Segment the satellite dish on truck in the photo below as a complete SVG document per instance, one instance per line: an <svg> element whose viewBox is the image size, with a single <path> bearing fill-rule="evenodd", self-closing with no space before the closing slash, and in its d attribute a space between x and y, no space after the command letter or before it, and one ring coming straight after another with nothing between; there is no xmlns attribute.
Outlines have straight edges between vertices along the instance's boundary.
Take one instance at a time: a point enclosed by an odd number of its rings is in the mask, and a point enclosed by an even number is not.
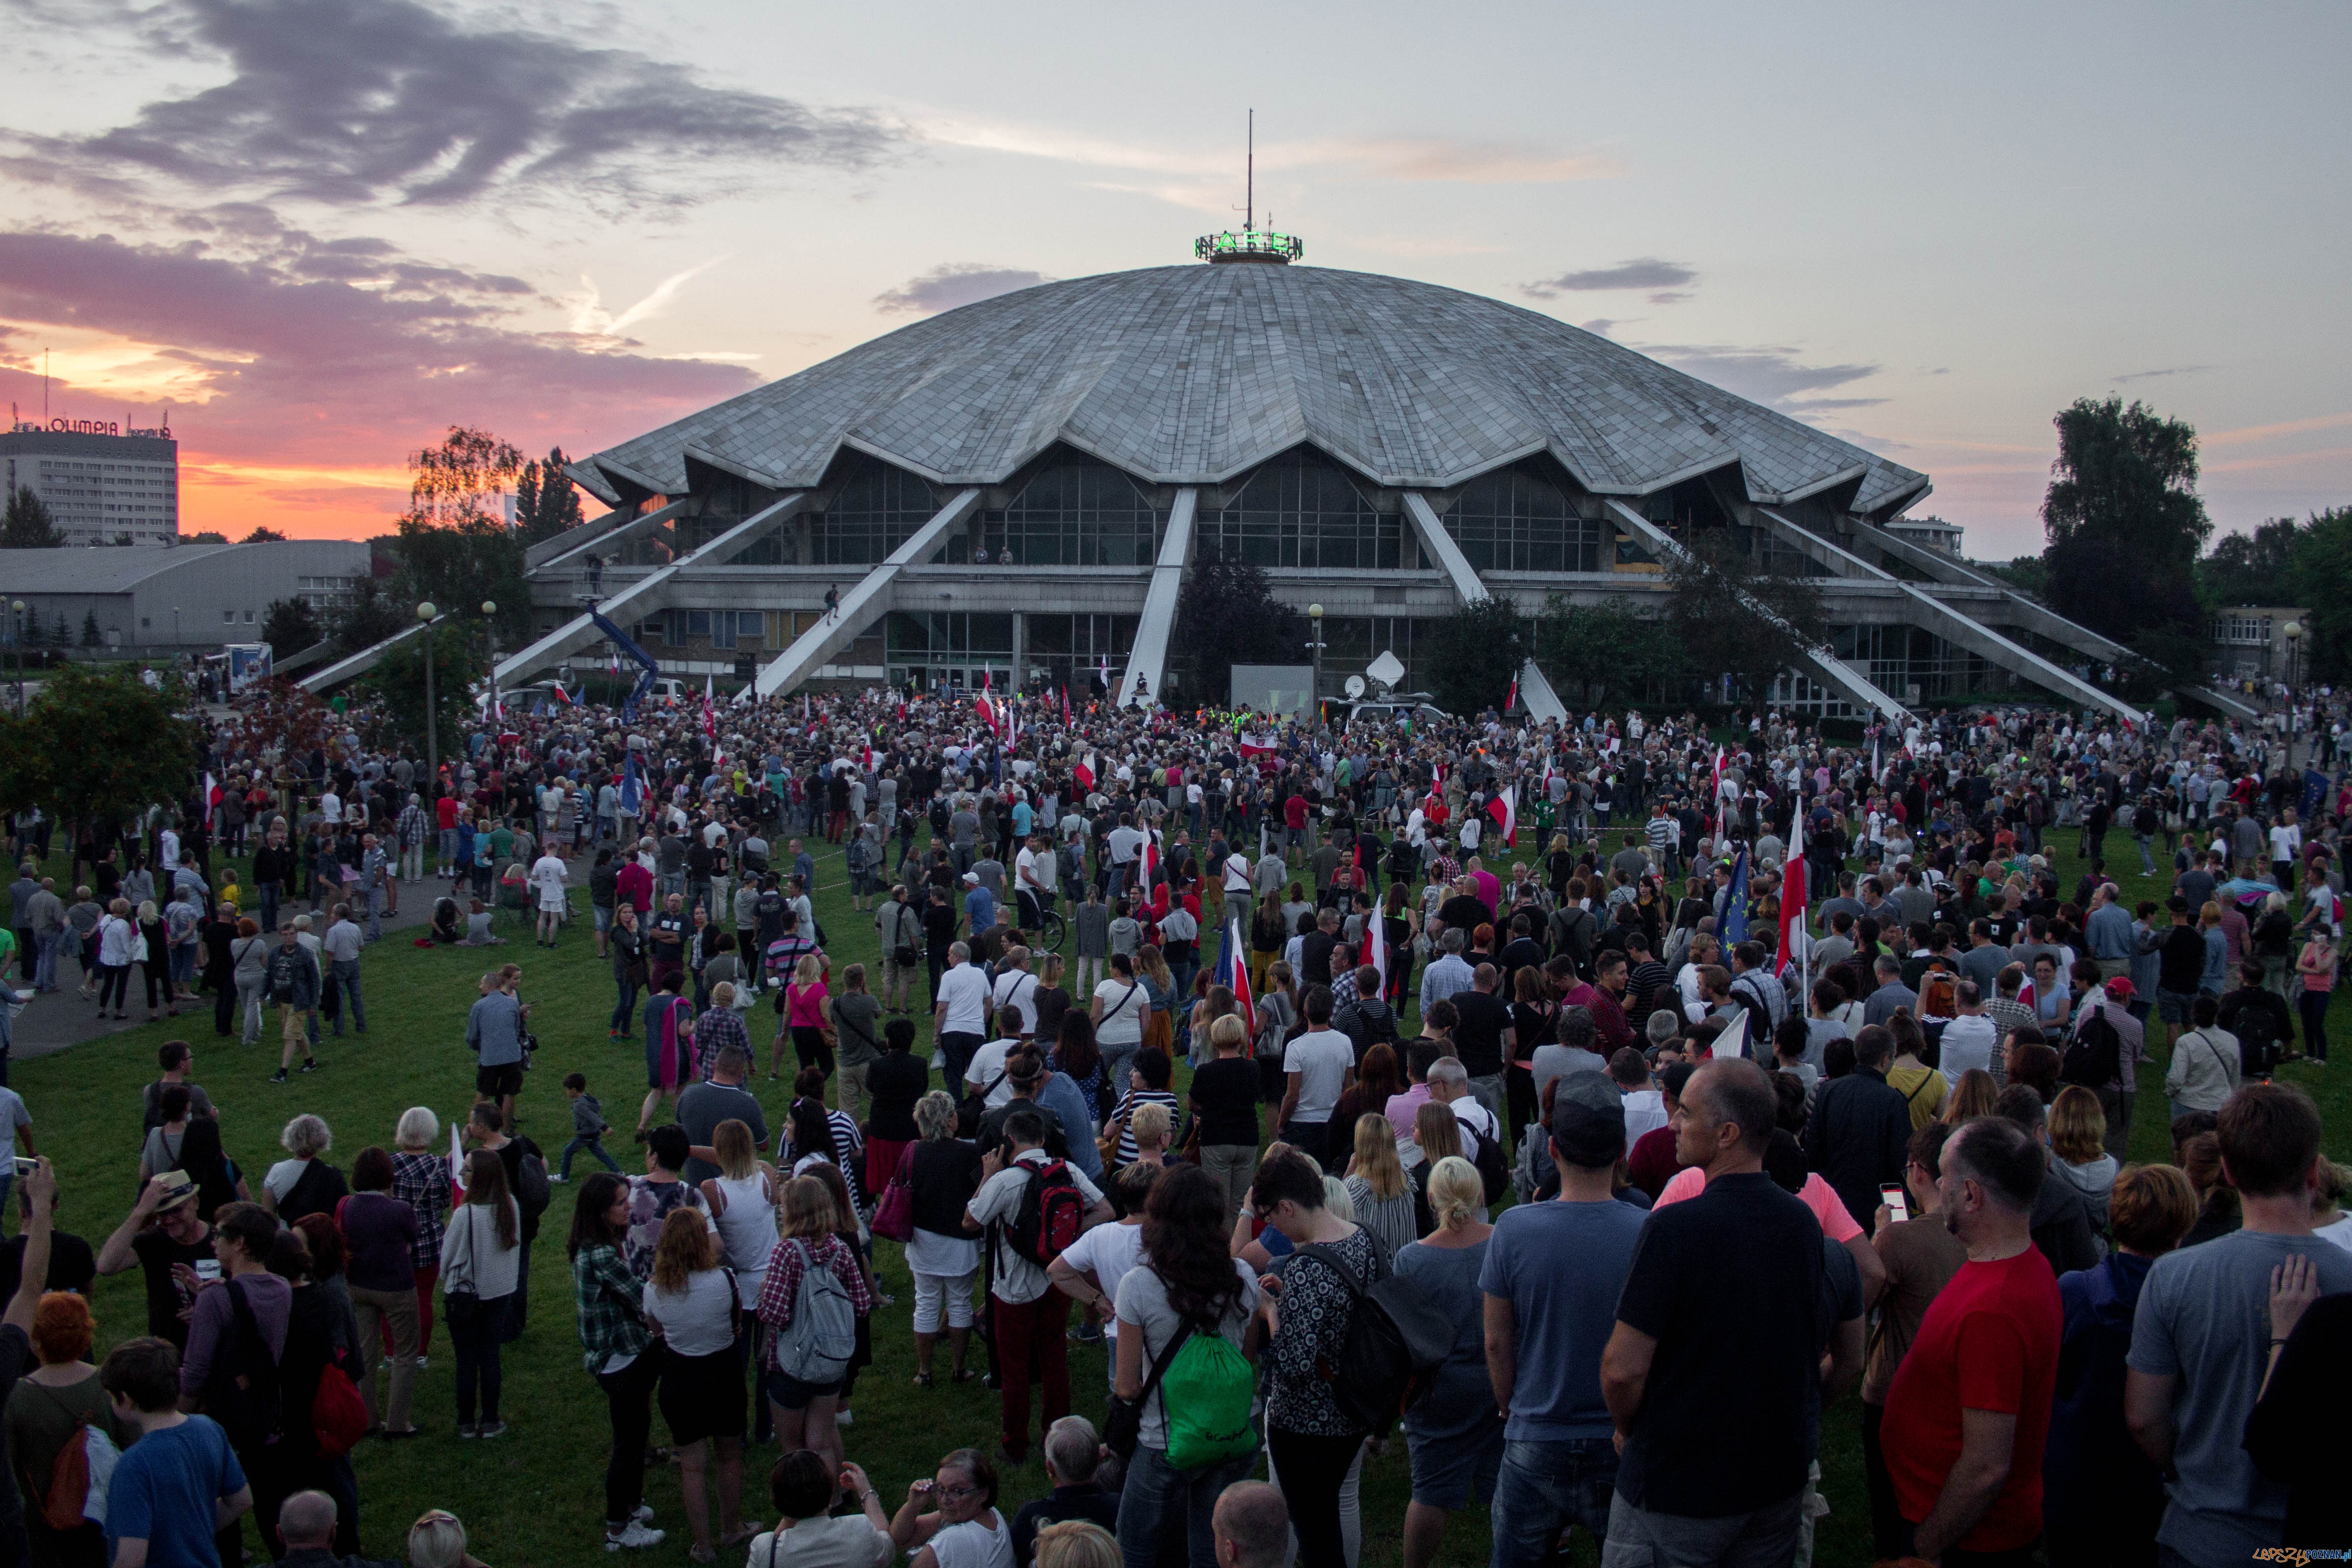
<svg viewBox="0 0 2352 1568"><path fill-rule="evenodd" d="M1365 672L1367 678L1385 690L1395 689L1404 679L1407 673L1405 668L1391 650L1383 650L1370 662Z"/></svg>
<svg viewBox="0 0 2352 1568"><path fill-rule="evenodd" d="M1351 700L1358 700L1363 697L1367 689L1367 684L1363 677L1356 675L1349 675L1344 684L1345 695Z"/></svg>

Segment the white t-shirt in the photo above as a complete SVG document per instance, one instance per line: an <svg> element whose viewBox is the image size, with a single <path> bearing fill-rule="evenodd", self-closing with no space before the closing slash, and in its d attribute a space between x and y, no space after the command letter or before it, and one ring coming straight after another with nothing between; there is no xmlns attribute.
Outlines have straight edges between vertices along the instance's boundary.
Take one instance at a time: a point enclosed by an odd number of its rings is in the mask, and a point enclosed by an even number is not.
<svg viewBox="0 0 2352 1568"><path fill-rule="evenodd" d="M1006 1105L1013 1097L1011 1079L1005 1070L1005 1062L1011 1051L1020 1042L1012 1038L1001 1038L985 1043L973 1056L966 1073L966 1084L970 1089L988 1089L985 1107L992 1110Z"/></svg>
<svg viewBox="0 0 2352 1568"><path fill-rule="evenodd" d="M1347 1034L1327 1029L1306 1032L1287 1045L1283 1060L1284 1072L1300 1074L1299 1096L1292 1117L1303 1124L1327 1122L1344 1087L1345 1077L1354 1065L1353 1045Z"/></svg>
<svg viewBox="0 0 2352 1568"><path fill-rule="evenodd" d="M1017 853L1015 864L1015 890L1028 890L1042 896L1054 890L1056 880L1053 856L1050 852L1041 855L1025 847Z"/></svg>
<svg viewBox="0 0 2352 1568"><path fill-rule="evenodd" d="M530 875L531 883L538 889L541 909L562 910L565 904L565 868L562 859L551 852L541 856L532 866Z"/></svg>
<svg viewBox="0 0 2352 1568"><path fill-rule="evenodd" d="M1999 1043L1999 1031L1990 1016L1980 1013L1956 1016L1945 1025L1940 1042L1939 1068L1949 1087L1956 1087L1961 1075L1970 1069L1990 1070L1992 1055Z"/></svg>
<svg viewBox="0 0 2352 1568"><path fill-rule="evenodd" d="M1139 981L1133 983L1131 994L1129 983L1114 977L1099 982L1093 995L1101 1005L1102 1018L1097 1026L1097 1044L1102 1046L1139 1044L1150 997Z"/></svg>
<svg viewBox="0 0 2352 1568"><path fill-rule="evenodd" d="M968 1215L984 1227L1000 1221L1008 1227L1017 1213L1029 1177L1024 1167L1047 1163L1050 1159L1042 1149L1024 1151L1014 1165L1001 1170L983 1184L966 1207ZM1013 1250L1002 1230L994 1237L995 1256L992 1294L1009 1304L1020 1305L1039 1300L1050 1287L1045 1270ZM1065 1167L1088 1207L1101 1201L1102 1193L1074 1163Z"/></svg>
<svg viewBox="0 0 2352 1568"><path fill-rule="evenodd" d="M734 1343L733 1310L738 1304L726 1270L714 1268L689 1274L683 1291L674 1293L661 1289L649 1280L644 1287L643 1310L649 1318L659 1319L668 1346L682 1356L709 1356Z"/></svg>
<svg viewBox="0 0 2352 1568"><path fill-rule="evenodd" d="M1228 857L1224 863L1224 889L1229 893L1247 893L1250 889L1250 867L1247 858L1242 853L1234 852Z"/></svg>
<svg viewBox="0 0 2352 1568"><path fill-rule="evenodd" d="M989 982L982 970L967 962L943 973L936 994L936 1000L946 1005L940 1033L982 1034L984 1030L984 1016L989 995Z"/></svg>
<svg viewBox="0 0 2352 1568"><path fill-rule="evenodd" d="M1037 1023L1036 1002L1040 983L1034 973L1024 970L1007 970L997 976L992 993L993 1005L1001 1015L1009 1009L1019 1020L1017 1033L1034 1036ZM1003 1031L1003 1019L1000 1016L997 1026Z"/></svg>
<svg viewBox="0 0 2352 1568"><path fill-rule="evenodd" d="M1008 1525L1000 1512L992 1509L982 1519L949 1526L937 1532L929 1543L940 1568L1014 1568Z"/></svg>
<svg viewBox="0 0 2352 1568"><path fill-rule="evenodd" d="M1095 1273L1106 1298L1116 1302L1123 1277L1141 1261L1143 1255L1143 1226L1139 1224L1118 1223L1099 1226L1082 1234L1076 1242L1064 1251L1063 1258L1073 1268ZM1118 1328L1115 1318L1106 1328L1107 1336L1115 1343ZM1116 1377L1116 1358L1111 1357L1111 1376Z"/></svg>

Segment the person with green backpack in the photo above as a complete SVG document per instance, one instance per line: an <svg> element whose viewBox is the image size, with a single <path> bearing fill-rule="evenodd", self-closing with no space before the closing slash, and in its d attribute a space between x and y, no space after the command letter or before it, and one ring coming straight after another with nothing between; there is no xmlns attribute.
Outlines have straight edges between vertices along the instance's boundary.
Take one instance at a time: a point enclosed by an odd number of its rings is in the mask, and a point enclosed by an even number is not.
<svg viewBox="0 0 2352 1568"><path fill-rule="evenodd" d="M1145 1210L1142 1260L1117 1286L1117 1367L1108 1437L1128 1464L1116 1532L1125 1568L1151 1568L1165 1523L1183 1520L1190 1568L1216 1568L1212 1517L1218 1496L1253 1468L1259 1442L1251 1419L1256 1376L1244 1342L1260 1292L1248 1265L1229 1257L1223 1193L1217 1181L1194 1165L1171 1166L1153 1183Z"/></svg>

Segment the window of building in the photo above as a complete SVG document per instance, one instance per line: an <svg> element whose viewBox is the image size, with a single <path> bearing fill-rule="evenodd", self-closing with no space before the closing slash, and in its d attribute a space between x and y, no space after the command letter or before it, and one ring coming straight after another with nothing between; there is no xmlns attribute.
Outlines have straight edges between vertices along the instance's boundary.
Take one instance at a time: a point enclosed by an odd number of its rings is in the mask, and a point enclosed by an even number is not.
<svg viewBox="0 0 2352 1568"><path fill-rule="evenodd" d="M1569 495L1543 478L1512 468L1484 475L1465 485L1443 521L1473 570L1512 572L1593 572L1601 570L1602 524L1580 517Z"/></svg>
<svg viewBox="0 0 2352 1568"><path fill-rule="evenodd" d="M946 546L946 560L969 559L973 548L986 548L992 562L999 562L1009 548L1014 563L1024 565L1149 566L1154 559L1159 515L1132 480L1115 468L1097 462L1070 462L1049 467L1034 476L1009 508L982 513L973 531Z"/></svg>
<svg viewBox="0 0 2352 1568"><path fill-rule="evenodd" d="M1402 514L1379 512L1349 475L1318 453L1300 448L1258 468L1228 507L1202 517L1197 550L1201 554L1234 555L1267 568L1418 570L1423 563Z"/></svg>
<svg viewBox="0 0 2352 1568"><path fill-rule="evenodd" d="M814 562L820 564L870 564L881 563L935 515L940 503L931 487L919 476L868 459L858 466L824 511L810 520Z"/></svg>
<svg viewBox="0 0 2352 1568"><path fill-rule="evenodd" d="M223 611L224 623L234 623L236 618L236 611L232 609Z"/></svg>

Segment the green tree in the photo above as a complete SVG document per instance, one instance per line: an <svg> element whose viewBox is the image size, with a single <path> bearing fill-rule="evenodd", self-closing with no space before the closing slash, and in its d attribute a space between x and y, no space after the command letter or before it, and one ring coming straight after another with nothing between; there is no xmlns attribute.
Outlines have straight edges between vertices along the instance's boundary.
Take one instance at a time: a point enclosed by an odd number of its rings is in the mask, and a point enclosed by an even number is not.
<svg viewBox="0 0 2352 1568"><path fill-rule="evenodd" d="M1990 575L2006 583L2020 593L2037 599L2045 597L2048 586L2048 572L2041 555L2019 556L2005 563L1983 563L1980 568Z"/></svg>
<svg viewBox="0 0 2352 1568"><path fill-rule="evenodd" d="M2291 602L2296 592L2295 553L2299 526L2291 519L2266 520L2251 534L2230 533L2218 540L2210 552L2197 563L2197 580L2200 599L2208 609L2234 605L2278 605Z"/></svg>
<svg viewBox="0 0 2352 1568"><path fill-rule="evenodd" d="M1753 694L1767 687L1774 675L1797 664L1802 653L1828 640L1827 617L1818 587L1806 576L1765 572L1758 567L1754 556L1728 529L1692 529L1683 538L1684 550L1664 562L1670 591L1664 627L1688 674L1711 679L1727 672Z"/></svg>
<svg viewBox="0 0 2352 1568"><path fill-rule="evenodd" d="M368 648L414 624L414 601L406 605L397 604L388 595L384 581L370 578L360 581L351 597L351 602L337 613L329 634L338 658Z"/></svg>
<svg viewBox="0 0 2352 1568"><path fill-rule="evenodd" d="M80 638L80 647L95 648L103 646L103 636L93 608L86 610Z"/></svg>
<svg viewBox="0 0 2352 1568"><path fill-rule="evenodd" d="M289 656L306 649L321 639L325 634L315 612L308 601L298 597L273 601L267 608L262 637L280 656Z"/></svg>
<svg viewBox="0 0 2352 1568"><path fill-rule="evenodd" d="M2296 602L2310 606L2304 668L2297 679L2340 683L2352 679L2352 595L2346 589L2352 582L2352 507L2340 507L2314 514L2296 537L2293 555Z"/></svg>
<svg viewBox="0 0 2352 1568"><path fill-rule="evenodd" d="M584 521L577 490L563 470L569 460L560 447L551 448L545 459L526 463L517 482L516 528L527 545L551 538Z"/></svg>
<svg viewBox="0 0 2352 1568"><path fill-rule="evenodd" d="M1196 559L1181 589L1171 646L1179 690L1191 701L1221 705L1229 700L1234 664L1296 664L1307 661L1305 617L1274 596L1263 568L1240 558L1212 555Z"/></svg>
<svg viewBox="0 0 2352 1568"><path fill-rule="evenodd" d="M2048 601L2056 612L2134 650L2155 668L2134 676L2136 690L2203 678L2210 657L2204 615L2196 595L2195 564L2213 526L2195 489L2200 472L2195 428L2112 395L2103 401L2082 398L2055 416L2059 448L2042 509L2047 538Z"/></svg>
<svg viewBox="0 0 2352 1568"><path fill-rule="evenodd" d="M1575 605L1555 595L1537 624L1535 658L1556 685L1579 693L1586 704L1624 706L1639 700L1654 684L1674 682L1685 673L1686 666L1667 623L1662 617L1643 614L1630 600L1613 595L1595 605Z"/></svg>
<svg viewBox="0 0 2352 1568"><path fill-rule="evenodd" d="M266 526L257 526L241 542L247 544L278 542L285 542L288 536L279 531Z"/></svg>
<svg viewBox="0 0 2352 1568"><path fill-rule="evenodd" d="M73 646L73 635L68 617L61 609L58 615L50 641L52 646L62 648Z"/></svg>
<svg viewBox="0 0 2352 1568"><path fill-rule="evenodd" d="M4 513L0 513L0 548L52 548L63 546L67 541L55 526L52 515L40 496L30 489L19 488L11 491Z"/></svg>
<svg viewBox="0 0 2352 1568"><path fill-rule="evenodd" d="M401 563L392 595L395 605L428 601L447 611L474 618L485 599L497 603L499 630L512 639L529 632L529 588L524 574L525 542L519 531L508 529L500 500L526 466L519 449L484 431L452 426L441 445L411 455L411 509L399 521L397 551Z"/></svg>
<svg viewBox="0 0 2352 1568"><path fill-rule="evenodd" d="M487 678L478 622L453 617L434 626L429 635L433 658L432 681L440 754L449 755L476 714L471 690ZM422 757L427 747L426 657L428 636L417 636L389 648L361 684L382 698L393 732Z"/></svg>
<svg viewBox="0 0 2352 1568"><path fill-rule="evenodd" d="M193 783L200 735L195 726L178 715L183 701L174 678L151 689L130 666L103 670L93 666L62 665L47 679L24 715L0 721L0 799L11 812L37 804L48 805L64 823L94 823L107 833L155 803L176 803Z"/></svg>
<svg viewBox="0 0 2352 1568"><path fill-rule="evenodd" d="M203 531L184 537L183 542L192 544L225 544L229 542L225 533L215 531Z"/></svg>
<svg viewBox="0 0 2352 1568"><path fill-rule="evenodd" d="M1464 605L1433 623L1422 623L1430 629L1428 655L1416 643L1416 662L1430 673L1431 689L1439 706L1455 714L1469 715L1501 707L1530 652L1530 638L1517 608L1507 601L1489 598Z"/></svg>

